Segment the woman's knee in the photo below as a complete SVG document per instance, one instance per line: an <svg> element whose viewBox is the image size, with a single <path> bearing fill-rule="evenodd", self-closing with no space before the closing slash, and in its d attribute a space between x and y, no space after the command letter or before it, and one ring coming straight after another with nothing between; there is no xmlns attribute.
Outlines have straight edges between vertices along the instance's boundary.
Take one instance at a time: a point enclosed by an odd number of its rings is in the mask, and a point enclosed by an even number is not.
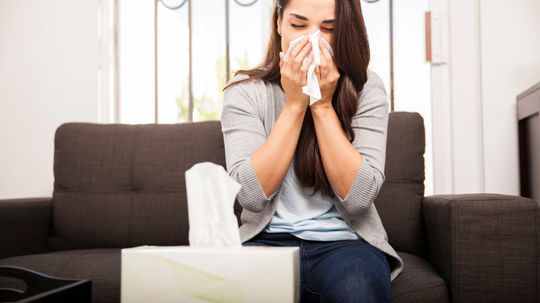
<svg viewBox="0 0 540 303"><path fill-rule="evenodd" d="M382 273L357 266L354 266L347 271L342 273L341 277L334 280L333 283L327 283L321 292L321 302L382 302L391 302L391 282L390 277Z"/></svg>
<svg viewBox="0 0 540 303"><path fill-rule="evenodd" d="M384 253L381 252L382 256L372 251L368 254L364 249L351 254L345 254L348 258L339 260L328 260L335 264L330 268L326 267L327 272L322 274L328 276L324 278L324 284L321 290L321 302L359 302L359 298L362 298L361 302L391 302L391 281L390 274L385 258Z"/></svg>

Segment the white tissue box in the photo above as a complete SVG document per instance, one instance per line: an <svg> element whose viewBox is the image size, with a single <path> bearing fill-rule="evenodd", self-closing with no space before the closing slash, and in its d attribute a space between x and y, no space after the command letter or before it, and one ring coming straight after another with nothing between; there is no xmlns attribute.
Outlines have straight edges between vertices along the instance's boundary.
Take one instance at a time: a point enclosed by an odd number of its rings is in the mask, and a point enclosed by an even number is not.
<svg viewBox="0 0 540 303"><path fill-rule="evenodd" d="M121 250L121 302L199 302L258 303L269 302L276 303L299 302L300 292L299 247L248 246L238 247L201 247L179 246L141 246Z"/></svg>

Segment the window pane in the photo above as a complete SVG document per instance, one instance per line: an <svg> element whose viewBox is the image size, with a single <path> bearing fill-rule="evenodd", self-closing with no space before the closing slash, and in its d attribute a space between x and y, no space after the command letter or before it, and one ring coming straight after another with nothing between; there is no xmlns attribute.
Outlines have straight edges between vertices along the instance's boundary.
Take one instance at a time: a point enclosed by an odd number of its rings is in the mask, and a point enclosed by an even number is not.
<svg viewBox="0 0 540 303"><path fill-rule="evenodd" d="M159 0L157 8L158 20L157 24L158 66L158 123L176 123L188 121L189 98L189 21L188 16L189 2L187 2L180 8L172 10L166 7Z"/></svg>
<svg viewBox="0 0 540 303"><path fill-rule="evenodd" d="M119 49L120 123L153 123L155 119L154 110L154 30L153 21L154 1L141 1L119 0L119 5L120 9L119 14Z"/></svg>
<svg viewBox="0 0 540 303"><path fill-rule="evenodd" d="M221 109L221 96L220 89L225 85L225 55L226 51L225 46L225 1L207 0L198 0L196 1L191 1L192 6L193 48L193 94L194 100L193 121L219 120Z"/></svg>
<svg viewBox="0 0 540 303"><path fill-rule="evenodd" d="M361 0L362 10L368 34L368 38L370 45L370 61L369 68L378 74L382 78L389 96L390 94L390 62L389 58L390 42L389 15L389 0L384 0L372 3L368 3Z"/></svg>
<svg viewBox="0 0 540 303"><path fill-rule="evenodd" d="M247 7L239 5L234 1L230 0L230 58L231 71L235 71L239 69L247 69L252 68L263 62L271 28L270 27L272 11L272 0L259 0L252 5ZM240 3L250 3L254 0L239 0Z"/></svg>

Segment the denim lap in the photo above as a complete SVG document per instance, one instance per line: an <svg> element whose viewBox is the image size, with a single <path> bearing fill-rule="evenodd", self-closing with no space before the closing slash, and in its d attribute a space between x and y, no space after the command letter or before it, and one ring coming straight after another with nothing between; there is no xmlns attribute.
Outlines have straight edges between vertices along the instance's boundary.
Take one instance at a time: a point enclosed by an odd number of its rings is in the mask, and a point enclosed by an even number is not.
<svg viewBox="0 0 540 303"><path fill-rule="evenodd" d="M346 240L314 244L312 248L305 250L303 265L305 269L306 280L304 285L307 291L320 296L320 302L391 302L391 284L389 267L384 253L362 240Z"/></svg>
<svg viewBox="0 0 540 303"><path fill-rule="evenodd" d="M301 288L301 303L312 302L391 302L391 291L390 268L385 254L362 239L357 240L313 241L300 239L289 233L270 233L262 232L242 245L247 246L300 246Z"/></svg>

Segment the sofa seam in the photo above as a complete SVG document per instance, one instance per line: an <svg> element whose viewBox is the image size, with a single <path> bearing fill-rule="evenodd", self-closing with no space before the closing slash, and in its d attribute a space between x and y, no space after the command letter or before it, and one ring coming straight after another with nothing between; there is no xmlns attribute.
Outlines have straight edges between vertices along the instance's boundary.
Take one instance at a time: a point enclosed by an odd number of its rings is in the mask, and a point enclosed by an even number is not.
<svg viewBox="0 0 540 303"><path fill-rule="evenodd" d="M129 204L130 208L129 210L130 214L129 219L127 230L127 237L125 241L125 246L130 246L132 234L133 216L134 201L135 201L134 197L137 193L136 191L132 190L130 192L130 202ZM139 126L135 130L135 136L134 140L131 154L130 167L130 185L132 189L134 188L134 175L135 157L135 153L137 142L139 135Z"/></svg>

